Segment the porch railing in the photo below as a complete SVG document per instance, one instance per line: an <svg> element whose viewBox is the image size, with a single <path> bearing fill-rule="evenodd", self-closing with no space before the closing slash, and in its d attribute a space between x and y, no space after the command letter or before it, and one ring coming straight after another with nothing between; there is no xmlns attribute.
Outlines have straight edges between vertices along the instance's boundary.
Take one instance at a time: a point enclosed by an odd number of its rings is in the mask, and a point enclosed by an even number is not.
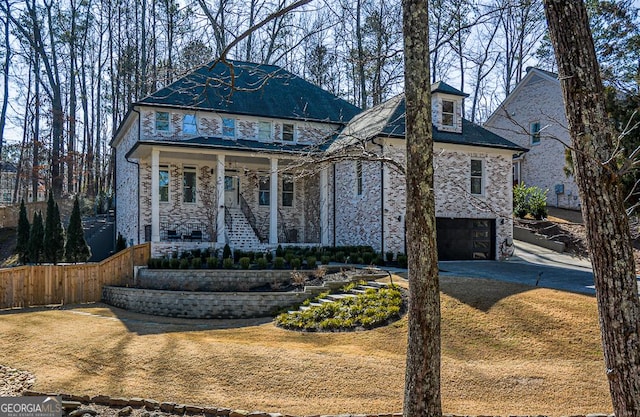
<svg viewBox="0 0 640 417"><path fill-rule="evenodd" d="M207 223L199 221L192 221L181 223L162 221L160 223L160 241L210 241L211 237L208 232L208 227Z"/></svg>
<svg viewBox="0 0 640 417"><path fill-rule="evenodd" d="M267 238L262 234L257 226L257 221L255 216L249 205L246 200L242 194L239 195L240 204L240 208L243 214L247 220L254 232L261 242L263 243L267 242Z"/></svg>
<svg viewBox="0 0 640 417"><path fill-rule="evenodd" d="M278 238L280 242L285 243L298 243L299 238L297 229L288 228L285 221L282 211L278 208L278 220L279 236Z"/></svg>

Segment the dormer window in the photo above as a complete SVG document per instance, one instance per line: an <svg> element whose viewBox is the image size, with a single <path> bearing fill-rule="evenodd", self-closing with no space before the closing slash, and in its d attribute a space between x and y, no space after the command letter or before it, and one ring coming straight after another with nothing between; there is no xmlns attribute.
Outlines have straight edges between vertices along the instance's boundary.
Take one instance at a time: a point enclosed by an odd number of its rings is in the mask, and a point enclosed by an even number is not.
<svg viewBox="0 0 640 417"><path fill-rule="evenodd" d="M449 127L454 128L455 103L453 101L447 100L442 100L442 125L445 127Z"/></svg>

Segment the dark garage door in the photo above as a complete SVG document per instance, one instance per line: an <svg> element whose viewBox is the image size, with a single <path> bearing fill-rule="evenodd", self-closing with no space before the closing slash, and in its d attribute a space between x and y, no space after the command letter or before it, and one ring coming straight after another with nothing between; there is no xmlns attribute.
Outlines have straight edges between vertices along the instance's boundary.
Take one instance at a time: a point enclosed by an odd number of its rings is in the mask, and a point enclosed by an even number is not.
<svg viewBox="0 0 640 417"><path fill-rule="evenodd" d="M491 219L462 219L436 218L437 238L437 244L439 260L452 260L495 259L495 220Z"/></svg>

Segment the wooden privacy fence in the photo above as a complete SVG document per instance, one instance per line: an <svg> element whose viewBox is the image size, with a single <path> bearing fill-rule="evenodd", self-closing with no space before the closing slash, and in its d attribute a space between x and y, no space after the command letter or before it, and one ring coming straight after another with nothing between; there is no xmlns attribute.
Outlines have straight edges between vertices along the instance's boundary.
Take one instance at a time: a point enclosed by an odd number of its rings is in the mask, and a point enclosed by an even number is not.
<svg viewBox="0 0 640 417"><path fill-rule="evenodd" d="M102 290L102 285L119 285L124 286L132 283L134 271L134 266L146 265L150 256L150 243L128 248L99 263L92 263L61 265L37 265L0 269L0 309L55 304L66 304L96 302L101 300Z"/></svg>

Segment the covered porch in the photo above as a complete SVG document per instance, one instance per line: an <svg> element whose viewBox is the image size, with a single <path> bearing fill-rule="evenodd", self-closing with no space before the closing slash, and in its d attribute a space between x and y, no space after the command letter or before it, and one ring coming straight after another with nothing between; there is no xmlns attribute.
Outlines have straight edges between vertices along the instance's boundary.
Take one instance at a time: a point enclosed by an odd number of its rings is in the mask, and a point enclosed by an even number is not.
<svg viewBox="0 0 640 417"><path fill-rule="evenodd" d="M140 209L140 242L151 242L154 254L206 247L218 248L228 244L233 248L248 250L267 250L281 244L310 245L329 245L331 232L329 223L330 199L329 173L326 168L301 177L295 163L297 158L295 154L213 149L159 144L139 144L130 157L139 159Z"/></svg>

